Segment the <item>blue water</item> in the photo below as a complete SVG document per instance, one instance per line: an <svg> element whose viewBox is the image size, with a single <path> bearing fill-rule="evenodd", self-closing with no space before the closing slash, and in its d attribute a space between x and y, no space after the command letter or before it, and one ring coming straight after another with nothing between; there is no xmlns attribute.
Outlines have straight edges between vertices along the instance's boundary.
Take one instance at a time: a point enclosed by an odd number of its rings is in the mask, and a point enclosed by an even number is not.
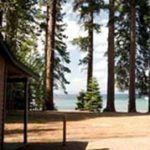
<svg viewBox="0 0 150 150"><path fill-rule="evenodd" d="M75 110L76 106L77 98L76 100L76 95L55 95L55 100L54 100L56 108L59 110ZM128 108L128 95L126 94L116 94L115 97L115 103L116 111L121 112L127 112ZM146 97L140 97L142 98L137 97L136 100L136 107L138 112L147 112L148 110L148 100L144 98ZM106 95L104 94L102 95L103 99L103 108L107 107L106 106Z"/></svg>

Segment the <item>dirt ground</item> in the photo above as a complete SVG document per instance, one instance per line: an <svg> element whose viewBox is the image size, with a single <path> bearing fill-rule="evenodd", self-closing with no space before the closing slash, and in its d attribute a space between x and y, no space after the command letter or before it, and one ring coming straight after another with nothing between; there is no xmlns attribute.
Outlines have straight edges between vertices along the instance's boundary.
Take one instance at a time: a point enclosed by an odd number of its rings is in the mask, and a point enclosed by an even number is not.
<svg viewBox="0 0 150 150"><path fill-rule="evenodd" d="M150 138L150 114L145 114L133 113L129 114L123 113L111 113L97 114L85 112L30 112L29 116L28 133L28 139L29 145L27 149L42 149L47 150L45 149L60 150L85 150L89 142L93 142L97 140L101 140L117 138L119 139L130 138L136 138L140 137L146 138ZM16 114L7 115L7 122L5 126L5 144L10 145L13 143L21 143L23 140L23 136L22 132L23 127L22 120L22 113ZM67 119L67 146L62 148L62 134L63 136L62 127L62 115L65 115ZM147 150L149 149L144 149Z"/></svg>

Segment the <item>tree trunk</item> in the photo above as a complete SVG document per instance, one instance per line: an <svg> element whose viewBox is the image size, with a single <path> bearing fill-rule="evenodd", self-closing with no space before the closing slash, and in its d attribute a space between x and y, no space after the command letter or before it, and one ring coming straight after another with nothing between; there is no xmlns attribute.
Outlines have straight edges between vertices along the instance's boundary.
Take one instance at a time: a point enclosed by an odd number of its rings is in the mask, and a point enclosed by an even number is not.
<svg viewBox="0 0 150 150"><path fill-rule="evenodd" d="M46 40L46 58L46 62L45 73L46 71L45 78L45 100L46 110L52 110L54 109L53 94L53 87L54 83L53 78L54 62L54 55L55 39L55 34L56 18L56 6L57 0L53 0L50 5L47 6L47 23Z"/></svg>
<svg viewBox="0 0 150 150"><path fill-rule="evenodd" d="M0 10L0 27L2 27L3 14L3 12L4 11Z"/></svg>
<svg viewBox="0 0 150 150"><path fill-rule="evenodd" d="M135 0L132 0L131 3L131 11L130 9L131 13L130 11L131 16L130 21L131 19L130 26L130 61L129 59L130 63L129 78L130 78L129 81L129 100L128 111L131 112L136 112L136 106L135 99L136 101L135 90L135 65L136 49L136 13L135 4Z"/></svg>
<svg viewBox="0 0 150 150"><path fill-rule="evenodd" d="M149 77L148 81L149 79L148 88L148 99L149 101L148 112L150 112L150 28L149 31L149 39L148 44L149 42L149 48L148 46L149 50L149 65L148 63L149 67L148 65L149 69L148 67L149 71ZM150 6L150 0L149 2L149 8ZM150 27L150 21L149 23L149 29Z"/></svg>
<svg viewBox="0 0 150 150"><path fill-rule="evenodd" d="M114 0L110 0L109 3L109 25L108 42L108 75L107 92L107 105L105 111L111 112L115 112L114 95L115 90L114 89L114 53L115 49L114 44Z"/></svg>
<svg viewBox="0 0 150 150"><path fill-rule="evenodd" d="M150 58L149 61L149 69L148 67L149 71L149 75L148 79L149 77L148 82L149 80L148 84L149 88L148 86L148 102L149 100L148 112L150 112ZM150 55L149 54L149 56L150 56Z"/></svg>
<svg viewBox="0 0 150 150"><path fill-rule="evenodd" d="M89 85L91 78L92 80L93 74L93 28L90 27L88 31L89 42L88 51L88 62L87 77L87 92L88 90ZM90 12L89 17L89 24L92 25L93 23L93 12Z"/></svg>

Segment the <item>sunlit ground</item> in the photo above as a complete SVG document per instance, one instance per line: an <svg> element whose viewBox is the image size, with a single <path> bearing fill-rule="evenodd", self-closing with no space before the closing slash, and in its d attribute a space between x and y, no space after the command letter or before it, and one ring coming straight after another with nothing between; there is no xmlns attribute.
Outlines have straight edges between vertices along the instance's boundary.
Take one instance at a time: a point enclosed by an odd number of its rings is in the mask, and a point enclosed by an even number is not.
<svg viewBox="0 0 150 150"><path fill-rule="evenodd" d="M75 142L86 142L93 141L101 139L114 138L139 137L150 137L150 115L146 114L127 114L123 113L111 114L110 113L106 114L95 114L84 112L86 113L74 112L68 112L64 114L66 114L67 120L67 141L70 142L74 141ZM47 144L48 143L56 143L56 142L61 144L62 140L62 119L60 115L65 112L57 112L57 116L53 115L56 112L50 113L52 112L31 112L29 116L28 135L28 139L29 143L35 143L33 144L43 143ZM22 117L21 113L17 114L16 113L7 115L7 122L5 126L5 143L21 143L23 140L23 130Z"/></svg>

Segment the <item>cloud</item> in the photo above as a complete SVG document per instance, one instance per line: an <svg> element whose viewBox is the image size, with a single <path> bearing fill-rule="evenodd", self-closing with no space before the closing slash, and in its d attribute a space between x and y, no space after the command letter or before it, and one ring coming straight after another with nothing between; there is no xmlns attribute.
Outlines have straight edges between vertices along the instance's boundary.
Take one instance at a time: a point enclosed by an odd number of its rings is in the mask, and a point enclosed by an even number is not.
<svg viewBox="0 0 150 150"><path fill-rule="evenodd" d="M65 31L68 37L68 38L70 41L77 37L77 36L81 34L81 36L83 32L84 33L81 29L81 28L75 21L71 21L70 20L66 21L67 23L67 30Z"/></svg>
<svg viewBox="0 0 150 150"><path fill-rule="evenodd" d="M86 79L79 77L81 76L78 77L74 76L70 77L72 78L71 83L68 87L67 85L68 92L71 94L79 93L79 91L83 90L81 89L85 90L86 86Z"/></svg>
<svg viewBox="0 0 150 150"><path fill-rule="evenodd" d="M106 93L107 87L107 57L103 55L107 52L107 42L108 32L108 28L106 26L102 26L101 29L101 33L97 34L95 32L94 43L94 64L93 69L94 67L94 71L93 73L94 77L96 77L100 86L101 91L102 93ZM105 24L107 19L103 19Z"/></svg>

